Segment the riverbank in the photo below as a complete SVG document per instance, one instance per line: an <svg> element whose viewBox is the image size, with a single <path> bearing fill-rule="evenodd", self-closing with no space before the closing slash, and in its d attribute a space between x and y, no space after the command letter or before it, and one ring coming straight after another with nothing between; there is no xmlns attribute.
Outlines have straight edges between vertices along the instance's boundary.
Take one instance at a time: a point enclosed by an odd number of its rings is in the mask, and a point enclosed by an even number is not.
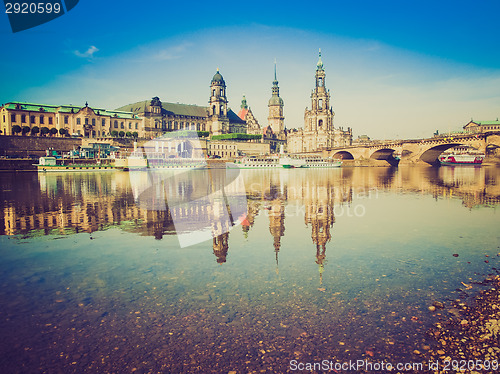
<svg viewBox="0 0 500 374"><path fill-rule="evenodd" d="M447 304L436 303L433 307L442 310L436 314L440 316L447 315L448 319L434 324L434 328L429 331L430 336L435 340L435 347L429 349L426 354L428 362L439 363L439 367L435 367L434 373L462 372L473 373L496 373L500 365L500 349L497 342L500 337L500 275L490 275L479 285L487 288L479 292L471 301L459 299ZM473 285L464 283L464 290L472 289Z"/></svg>

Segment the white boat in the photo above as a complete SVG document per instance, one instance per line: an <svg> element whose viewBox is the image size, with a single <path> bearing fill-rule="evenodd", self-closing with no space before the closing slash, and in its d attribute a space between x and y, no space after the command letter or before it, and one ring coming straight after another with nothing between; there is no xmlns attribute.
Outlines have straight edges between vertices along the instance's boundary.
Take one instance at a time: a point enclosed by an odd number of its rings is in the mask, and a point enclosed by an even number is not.
<svg viewBox="0 0 500 374"><path fill-rule="evenodd" d="M284 168L304 168L308 167L306 163L306 160L302 158L294 158L287 156L281 156L279 160L279 164Z"/></svg>
<svg viewBox="0 0 500 374"><path fill-rule="evenodd" d="M306 164L308 168L337 168L341 166L342 165L342 161L333 159L333 158L311 157L309 157L305 159Z"/></svg>
<svg viewBox="0 0 500 374"><path fill-rule="evenodd" d="M249 169L274 168L280 168L283 166L279 163L280 159L278 156L247 156L249 157L244 157L237 159L233 162L226 165L230 168Z"/></svg>
<svg viewBox="0 0 500 374"><path fill-rule="evenodd" d="M101 163L101 160L90 159L83 163L82 162L76 163L68 159L63 159L58 165L56 157L48 156L46 157L39 157L39 164L34 164L37 168L38 172L76 172L81 171L85 172L106 171L116 170L115 166L108 163Z"/></svg>

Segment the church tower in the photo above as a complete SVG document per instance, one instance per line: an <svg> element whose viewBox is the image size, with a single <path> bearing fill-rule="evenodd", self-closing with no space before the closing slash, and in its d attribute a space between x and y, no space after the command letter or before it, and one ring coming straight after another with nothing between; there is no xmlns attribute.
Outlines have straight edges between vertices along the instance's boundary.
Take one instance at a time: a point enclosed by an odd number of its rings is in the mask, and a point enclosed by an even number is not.
<svg viewBox="0 0 500 374"><path fill-rule="evenodd" d="M276 63L275 61L274 72L274 79L272 89L272 96L268 102L269 112L268 122L274 134L278 135L284 133L284 120L283 109L284 103L283 99L279 95L279 89L277 77L276 72Z"/></svg>
<svg viewBox="0 0 500 374"><path fill-rule="evenodd" d="M229 128L229 121L227 115L226 85L224 80L218 69L211 82L211 94L209 102L209 118L211 123L210 130L213 135L220 135L228 132Z"/></svg>
<svg viewBox="0 0 500 374"><path fill-rule="evenodd" d="M305 112L305 130L315 132L325 132L329 133L333 132L333 121L334 113L330 105L330 94L328 89L327 91L325 82L326 76L321 58L321 49L320 51L315 76L315 87L311 94L311 110ZM331 146L331 144L323 144L323 146Z"/></svg>
<svg viewBox="0 0 500 374"><path fill-rule="evenodd" d="M311 94L311 109L306 108L304 118L304 128L303 151L314 151L332 147L334 144L334 139L335 135L334 131L333 122L334 113L330 105L330 94L326 87L325 81L326 76L321 57L321 49L320 51L315 76L315 87Z"/></svg>

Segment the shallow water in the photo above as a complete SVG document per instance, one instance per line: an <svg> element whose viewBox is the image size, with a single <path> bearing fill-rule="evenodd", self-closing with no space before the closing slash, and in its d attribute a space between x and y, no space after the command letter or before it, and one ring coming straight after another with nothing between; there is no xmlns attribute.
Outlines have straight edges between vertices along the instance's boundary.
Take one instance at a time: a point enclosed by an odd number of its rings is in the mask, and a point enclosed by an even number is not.
<svg viewBox="0 0 500 374"><path fill-rule="evenodd" d="M446 308L431 313L427 308L436 300L444 303L476 293L485 275L497 272L500 256L500 218L497 211L500 201L500 170L493 168L343 168L335 170L241 170L246 193L246 216L240 217L241 225L190 246L181 246L175 233L180 230L174 214L182 197L204 195L207 182L206 172L191 172L188 178L175 179L169 210L154 210L137 200L137 183L126 172L46 174L26 173L0 173L0 207L4 217L0 224L0 366L4 372L212 372L291 371L290 360L301 362L368 360L375 362L418 362L424 359L413 352L431 343L426 332L437 320L450 317ZM201 207L182 224L186 232L207 224Z"/></svg>

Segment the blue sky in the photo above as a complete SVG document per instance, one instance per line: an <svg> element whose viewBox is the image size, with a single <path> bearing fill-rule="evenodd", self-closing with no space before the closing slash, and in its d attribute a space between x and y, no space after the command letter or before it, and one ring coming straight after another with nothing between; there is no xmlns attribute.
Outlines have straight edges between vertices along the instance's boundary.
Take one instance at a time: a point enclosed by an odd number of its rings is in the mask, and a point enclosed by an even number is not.
<svg viewBox="0 0 500 374"><path fill-rule="evenodd" d="M211 77L219 67L228 85L229 106L237 112L243 93L262 126L267 123L267 101L271 94L274 58L277 62L280 93L285 102L285 123L289 128L302 126L305 106L310 106L310 93L313 86L318 47L322 49L327 78L326 85L331 91L336 126L352 127L355 136L365 134L373 138L414 138L431 135L436 130L458 130L472 118L480 121L500 118L500 34L499 30L500 1L334 1L312 2L255 1L247 2L144 2L81 0L74 9L62 17L32 29L13 34L4 13L0 17L0 29L4 50L0 65L2 80L0 87L0 103L16 100L44 103L85 104L112 109L133 102L158 96L164 101L207 105Z"/></svg>

